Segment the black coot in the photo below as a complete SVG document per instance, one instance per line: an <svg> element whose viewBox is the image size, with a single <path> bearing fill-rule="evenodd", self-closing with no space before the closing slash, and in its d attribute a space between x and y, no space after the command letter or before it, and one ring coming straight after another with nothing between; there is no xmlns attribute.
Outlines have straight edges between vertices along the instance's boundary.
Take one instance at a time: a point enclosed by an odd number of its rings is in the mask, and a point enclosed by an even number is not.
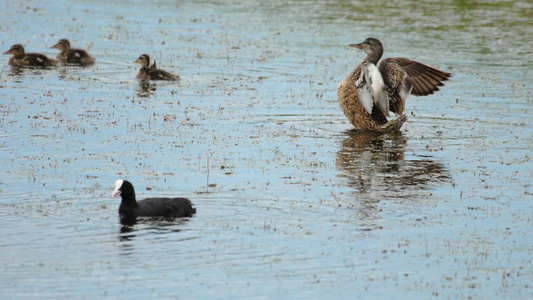
<svg viewBox="0 0 533 300"><path fill-rule="evenodd" d="M117 180L115 184L115 189L112 195L113 199L120 195L122 199L119 209L119 215L123 218L134 218L138 216L157 217L190 217L197 211L192 206L191 200L184 198L148 198L137 202L133 185L128 180Z"/></svg>

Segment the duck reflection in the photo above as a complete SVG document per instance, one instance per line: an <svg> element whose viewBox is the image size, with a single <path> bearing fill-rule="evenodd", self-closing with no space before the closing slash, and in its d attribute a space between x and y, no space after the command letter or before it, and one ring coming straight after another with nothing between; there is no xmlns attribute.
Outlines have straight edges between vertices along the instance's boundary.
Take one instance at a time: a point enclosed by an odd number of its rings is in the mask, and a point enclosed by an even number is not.
<svg viewBox="0 0 533 300"><path fill-rule="evenodd" d="M10 71L8 75L13 76L18 76L23 75L24 71L24 68L19 66L10 66Z"/></svg>
<svg viewBox="0 0 533 300"><path fill-rule="evenodd" d="M157 87L157 85L149 80L142 79L140 80L139 81L139 87L136 91L138 96L141 97L149 98L152 94L152 93L156 91Z"/></svg>
<svg viewBox="0 0 533 300"><path fill-rule="evenodd" d="M384 134L362 131L348 131L348 137L343 140L342 147L337 156L337 166L348 180L350 186L354 188L357 193L367 195L371 199L414 197L422 195L421 191L431 189L433 184L440 182L449 182L451 178L443 165L427 157L420 159L405 159L405 149L408 139L400 132L393 132Z"/></svg>
<svg viewBox="0 0 533 300"><path fill-rule="evenodd" d="M9 71L7 75L13 78L14 78L14 82L20 83L23 82L25 75L41 75L43 74L43 70L47 69L43 67L28 67L14 66L10 66ZM2 74L3 70L0 70L0 74Z"/></svg>
<svg viewBox="0 0 533 300"><path fill-rule="evenodd" d="M68 80L74 78L76 78L78 72L86 67L77 66L73 65L62 65L56 69L58 78L64 80Z"/></svg>

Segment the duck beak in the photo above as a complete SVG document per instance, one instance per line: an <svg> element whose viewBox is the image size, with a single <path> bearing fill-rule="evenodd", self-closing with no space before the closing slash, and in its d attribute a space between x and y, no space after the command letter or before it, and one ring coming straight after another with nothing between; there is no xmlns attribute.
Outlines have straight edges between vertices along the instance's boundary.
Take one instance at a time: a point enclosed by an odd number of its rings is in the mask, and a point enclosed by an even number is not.
<svg viewBox="0 0 533 300"><path fill-rule="evenodd" d="M117 189L112 193L112 199L114 199L119 196L121 195L121 191Z"/></svg>
<svg viewBox="0 0 533 300"><path fill-rule="evenodd" d="M12 50L9 50L3 53L5 55L9 54L12 54L11 51Z"/></svg>
<svg viewBox="0 0 533 300"><path fill-rule="evenodd" d="M135 63L140 63L139 60L140 59L138 59L133 62Z"/></svg>
<svg viewBox="0 0 533 300"><path fill-rule="evenodd" d="M51 46L51 48L58 49L58 46L57 48L58 44L53 45L55 46Z"/></svg>
<svg viewBox="0 0 533 300"><path fill-rule="evenodd" d="M347 46L353 47L358 49L362 49L362 43L358 43L360 44L350 44Z"/></svg>

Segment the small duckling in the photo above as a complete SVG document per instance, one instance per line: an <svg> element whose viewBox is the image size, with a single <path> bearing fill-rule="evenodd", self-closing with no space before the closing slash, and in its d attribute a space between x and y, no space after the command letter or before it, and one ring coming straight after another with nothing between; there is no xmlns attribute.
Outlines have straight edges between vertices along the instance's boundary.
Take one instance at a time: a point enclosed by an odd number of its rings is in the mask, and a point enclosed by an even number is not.
<svg viewBox="0 0 533 300"><path fill-rule="evenodd" d="M163 70L157 69L155 61L151 67L150 64L150 58L147 54L143 54L133 63L138 63L142 66L135 78L141 79L158 80L179 81L181 76L175 75Z"/></svg>
<svg viewBox="0 0 533 300"><path fill-rule="evenodd" d="M51 47L62 51L55 57L60 61L64 63L68 63L75 64L83 66L86 66L94 64L95 58L88 54L86 51L81 49L71 48L70 42L66 39L60 39L55 45Z"/></svg>
<svg viewBox="0 0 533 300"><path fill-rule="evenodd" d="M9 59L8 65L10 65L19 67L28 66L45 67L54 66L58 63L56 60L48 58L48 57L42 54L34 53L25 53L25 50L23 46L19 44L15 44L7 51L2 54L6 54L4 55L10 54L14 55Z"/></svg>

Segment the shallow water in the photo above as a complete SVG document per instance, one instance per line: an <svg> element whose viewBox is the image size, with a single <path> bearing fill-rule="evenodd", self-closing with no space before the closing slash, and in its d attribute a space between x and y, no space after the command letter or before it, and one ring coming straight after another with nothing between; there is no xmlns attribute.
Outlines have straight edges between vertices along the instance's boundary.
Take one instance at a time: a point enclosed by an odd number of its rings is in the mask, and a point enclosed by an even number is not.
<svg viewBox="0 0 533 300"><path fill-rule="evenodd" d="M0 3L4 16L0 21L2 53L15 43L25 44L27 50L55 56L57 52L48 48L61 38L69 38L73 46L87 49L98 61L89 68L65 67L15 72L7 65L8 55L0 56L0 214L0 289L3 298L103 298L258 299L267 298L320 299L387 298L393 293L400 298L516 299L533 297L532 248L532 129L533 5L516 1L472 3L464 0L445 4L433 1L315 2L210 1L189 3L124 1L118 4L96 1L61 1L53 5L38 1ZM406 111L410 116L401 133L376 136L352 131L336 100L336 85L363 59L363 54L345 45L374 36L385 42L385 56L406 56L453 73L452 79L436 95L409 98ZM199 213L183 221L141 220L132 228L118 224L118 202L110 199L117 178L127 178L136 186L138 196L181 196L191 198ZM149 53L163 69L182 75L180 84L151 82L147 86L134 79L139 66L132 63L141 53Z"/></svg>

